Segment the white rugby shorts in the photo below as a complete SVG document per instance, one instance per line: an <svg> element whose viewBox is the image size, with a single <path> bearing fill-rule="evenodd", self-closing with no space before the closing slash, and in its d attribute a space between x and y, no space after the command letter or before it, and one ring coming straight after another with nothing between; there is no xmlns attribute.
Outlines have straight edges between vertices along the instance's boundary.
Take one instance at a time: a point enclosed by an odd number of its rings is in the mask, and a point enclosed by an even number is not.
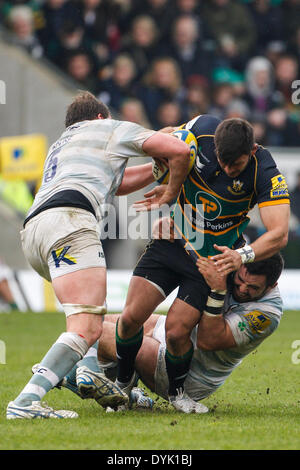
<svg viewBox="0 0 300 470"><path fill-rule="evenodd" d="M44 278L49 281L57 277L83 269L94 267L106 267L106 264L97 223L95 217L90 213L84 209L69 207L58 207L45 210L27 222L26 227L20 232L23 250L26 258L35 271L36 271Z"/></svg>
<svg viewBox="0 0 300 470"><path fill-rule="evenodd" d="M157 340L160 344L158 352L156 369L154 374L155 386L155 393L168 401L168 379L165 360L166 345L165 336L165 328L166 316L160 316L153 331L152 337ZM184 387L187 394L196 401L204 399L214 392L216 389L208 386L195 379L189 373L184 383Z"/></svg>

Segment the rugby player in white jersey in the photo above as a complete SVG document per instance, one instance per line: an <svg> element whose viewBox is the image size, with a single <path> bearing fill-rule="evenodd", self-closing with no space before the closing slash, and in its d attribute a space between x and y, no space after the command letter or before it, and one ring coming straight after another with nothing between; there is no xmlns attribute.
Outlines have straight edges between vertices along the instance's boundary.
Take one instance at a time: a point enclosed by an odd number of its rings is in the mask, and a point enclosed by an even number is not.
<svg viewBox="0 0 300 470"><path fill-rule="evenodd" d="M213 262L206 258L200 258L197 262L197 266L211 288L211 292L206 307L198 325L192 331L191 339L195 348L188 375L185 382L185 389L190 397L196 402L205 398L213 393L221 386L236 367L241 364L243 358L256 348L270 335L275 331L280 322L282 314L282 301L277 283L283 268L283 260L281 254L276 254L265 260L243 265L234 273L226 277L217 272ZM165 351L166 345L165 328L166 316L162 315L152 314L144 325L144 335L143 342L135 361L135 367L139 377L149 389L168 401L168 378L165 361ZM115 335L115 323L120 315L107 315L104 321L103 332L99 342L99 358L103 367L107 363L110 369L116 359L114 335ZM204 413L208 411L207 407L197 402L194 409L182 407L181 411L189 413Z"/></svg>
<svg viewBox="0 0 300 470"><path fill-rule="evenodd" d="M39 369L14 401L8 403L7 418L70 418L77 417L76 413L64 410L56 411L42 405L41 401L45 394L58 383L73 366L85 356L91 346L95 344L102 332L102 315L106 313L106 265L101 243L99 238L104 205L111 196L128 194L149 185L153 180L151 163L125 169L129 158L145 156L150 156L159 160L168 159L170 172L170 177L166 193L155 201L156 207L170 202L176 197L188 171L190 148L186 143L168 134L147 129L136 124L112 119L108 108L90 93L84 92L78 95L68 108L65 121L66 129L59 139L50 147L44 166L43 181L25 221L21 236L24 253L31 266L44 278L51 282L56 295L66 314L66 332L62 333L41 361ZM82 394L96 398L103 405L114 405L128 402L127 395L100 373L90 384L90 376L85 375L85 369L80 368L81 372L77 378L77 384Z"/></svg>

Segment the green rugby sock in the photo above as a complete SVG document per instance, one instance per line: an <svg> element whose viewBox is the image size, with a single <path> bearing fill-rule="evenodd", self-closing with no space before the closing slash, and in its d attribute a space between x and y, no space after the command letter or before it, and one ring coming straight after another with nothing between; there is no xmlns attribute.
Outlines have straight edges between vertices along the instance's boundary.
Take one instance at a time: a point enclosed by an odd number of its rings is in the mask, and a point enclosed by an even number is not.
<svg viewBox="0 0 300 470"><path fill-rule="evenodd" d="M127 384L130 380L134 372L135 359L140 348L142 344L143 338L143 326L141 329L136 335L131 338L125 340L119 337L118 332L118 321L116 327L116 341L117 363L117 381L120 383Z"/></svg>
<svg viewBox="0 0 300 470"><path fill-rule="evenodd" d="M188 373L190 366L191 361L193 354L193 347L186 353L182 356L175 356L171 354L168 350L166 350L165 357L166 367L169 380L169 387L168 392L169 396L177 395L177 390L184 389L184 382Z"/></svg>

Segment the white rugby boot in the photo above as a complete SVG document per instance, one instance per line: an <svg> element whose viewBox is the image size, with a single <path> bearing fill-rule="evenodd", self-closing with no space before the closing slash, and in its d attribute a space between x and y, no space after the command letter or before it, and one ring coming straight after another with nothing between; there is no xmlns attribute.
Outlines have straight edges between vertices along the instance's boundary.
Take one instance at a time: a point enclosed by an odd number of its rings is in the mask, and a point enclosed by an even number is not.
<svg viewBox="0 0 300 470"><path fill-rule="evenodd" d="M31 405L27 406L23 406L17 405L12 401L7 405L6 418L9 419L36 419L45 418L43 419L54 418L60 419L69 418L78 418L78 414L74 411L62 410L55 410L40 401L33 401Z"/></svg>
<svg viewBox="0 0 300 470"><path fill-rule="evenodd" d="M152 398L148 396L147 395L143 389L136 387L135 387L131 390L130 397L130 403L136 405L136 408L150 409L154 408L153 407L154 402Z"/></svg>
<svg viewBox="0 0 300 470"><path fill-rule="evenodd" d="M169 396L169 401L173 406L176 410L180 411L187 414L194 413L198 414L207 413L209 410L206 406L202 404L195 401L191 398L181 389L180 389L178 390L177 391L177 395L173 396Z"/></svg>
<svg viewBox="0 0 300 470"><path fill-rule="evenodd" d="M108 407L114 408L120 405L128 405L129 401L128 395L124 391L120 389L116 383L110 380L102 373L92 371L85 366L80 366L76 372L76 381L79 392L82 398L94 398L97 402L99 404L105 408Z"/></svg>
<svg viewBox="0 0 300 470"><path fill-rule="evenodd" d="M132 408L134 404L136 410L137 409L148 409L152 410L154 403L153 399L148 396L143 389L136 387L135 387L131 390L130 395L129 404L129 408ZM107 413L114 412L118 412L125 411L127 410L126 406L122 405L114 409L107 407L106 410Z"/></svg>

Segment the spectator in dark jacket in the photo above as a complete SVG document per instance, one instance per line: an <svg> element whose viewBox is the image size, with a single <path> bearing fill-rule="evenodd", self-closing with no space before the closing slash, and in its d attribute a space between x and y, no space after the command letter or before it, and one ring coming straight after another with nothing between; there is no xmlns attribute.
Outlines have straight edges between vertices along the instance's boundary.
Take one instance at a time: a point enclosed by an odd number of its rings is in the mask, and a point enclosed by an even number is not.
<svg viewBox="0 0 300 470"><path fill-rule="evenodd" d="M137 77L141 78L148 69L153 60L159 55L159 37L158 30L154 21L150 16L142 15L135 18L133 21L128 35L124 37L121 49L121 53L127 53L134 60L137 71Z"/></svg>
<svg viewBox="0 0 300 470"><path fill-rule="evenodd" d="M255 50L253 52L258 55L264 54L265 50L269 43L276 41L284 42L284 30L282 18L283 14L283 9L282 5L272 5L271 0L255 0L248 5L255 24L257 38Z"/></svg>
<svg viewBox="0 0 300 470"><path fill-rule="evenodd" d="M43 19L43 27L39 31L39 36L46 52L51 45L52 41L57 40L62 27L66 20L67 19L77 23L77 24L81 24L79 12L76 6L72 1L68 0L45 0L41 7L41 12Z"/></svg>
<svg viewBox="0 0 300 470"><path fill-rule="evenodd" d="M165 101L175 101L183 105L185 95L179 67L175 60L169 57L162 57L155 60L152 64L148 74L146 75L140 88L138 89L137 96L143 102L148 116L151 122L153 127L157 129L160 125L157 121L157 108Z"/></svg>
<svg viewBox="0 0 300 470"><path fill-rule="evenodd" d="M182 77L184 82L192 75L197 75L204 76L209 78L211 73L212 56L203 50L200 33L197 21L192 15L180 15L173 23L171 40L169 44L163 45L161 47L161 53L166 56L170 56L176 60L180 68Z"/></svg>
<svg viewBox="0 0 300 470"><path fill-rule="evenodd" d="M100 82L98 90L99 96L102 101L110 107L117 111L119 111L122 104L127 98L135 96L136 91L135 87L136 67L134 62L128 54L121 54L114 60L110 77Z"/></svg>
<svg viewBox="0 0 300 470"><path fill-rule="evenodd" d="M137 0L132 2L132 6L129 10L128 14L123 18L122 25L122 34L126 33L128 29L128 24L132 24L132 22L136 17L145 15L151 17L155 23L161 44L162 44L162 41L167 41L170 34L170 30L172 19L175 15L174 10L174 0Z"/></svg>
<svg viewBox="0 0 300 470"><path fill-rule="evenodd" d="M299 65L296 58L294 56L287 54L282 54L278 59L275 65L275 85L276 89L281 93L285 102L285 107L290 110L293 108L292 95L294 91L292 86L293 82L299 78Z"/></svg>
<svg viewBox="0 0 300 470"><path fill-rule="evenodd" d="M267 115L267 145L272 146L293 147L300 146L300 125L292 119L287 110L283 107L279 107L271 110Z"/></svg>
<svg viewBox="0 0 300 470"><path fill-rule="evenodd" d="M89 91L94 94L97 91L98 81L93 72L93 63L91 58L89 54L83 51L79 50L70 53L65 62L65 70L67 74L83 88Z"/></svg>
<svg viewBox="0 0 300 470"><path fill-rule="evenodd" d="M216 51L218 55L216 62L218 66L229 67L239 70L242 70L246 62L251 54L256 42L255 26L250 13L247 7L237 2L230 0L213 0L204 3L203 10L203 20L210 32L211 37L215 40L216 46Z"/></svg>

